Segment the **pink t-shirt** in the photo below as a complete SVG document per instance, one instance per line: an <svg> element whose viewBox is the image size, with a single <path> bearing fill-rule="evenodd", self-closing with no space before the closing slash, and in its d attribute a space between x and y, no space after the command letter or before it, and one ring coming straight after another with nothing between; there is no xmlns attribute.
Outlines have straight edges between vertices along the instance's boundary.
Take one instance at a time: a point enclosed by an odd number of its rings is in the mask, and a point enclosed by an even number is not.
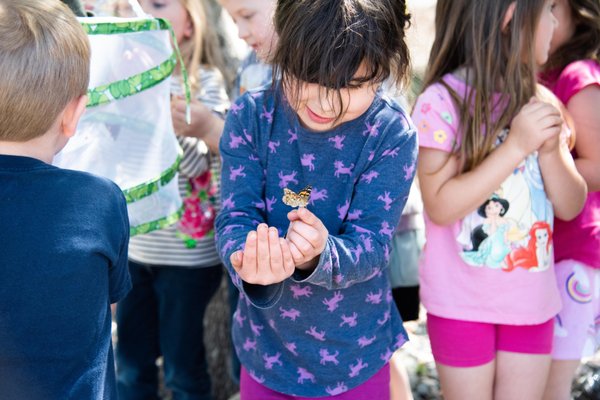
<svg viewBox="0 0 600 400"><path fill-rule="evenodd" d="M575 260L594 268L600 269L600 192L593 192L588 194L585 206L577 218L571 221L555 220L555 259L559 261L569 259ZM574 62L566 66L553 83L548 86L566 106L572 97L584 88L593 85L600 85L600 65L594 60L583 60Z"/></svg>
<svg viewBox="0 0 600 400"><path fill-rule="evenodd" d="M552 232L553 216L552 205L546 197L536 152L521 163L486 202L463 219L448 226L435 225L425 214L427 240L420 266L420 281L422 301L429 312L440 317L470 321L519 325L529 325L543 323L555 316L561 305L554 275ZM452 153L459 142L457 110L446 88L439 83L427 88L417 101L413 113L413 120L419 132L420 146ZM449 74L443 80L461 96L467 89L466 84ZM503 134L498 144L506 138Z"/></svg>

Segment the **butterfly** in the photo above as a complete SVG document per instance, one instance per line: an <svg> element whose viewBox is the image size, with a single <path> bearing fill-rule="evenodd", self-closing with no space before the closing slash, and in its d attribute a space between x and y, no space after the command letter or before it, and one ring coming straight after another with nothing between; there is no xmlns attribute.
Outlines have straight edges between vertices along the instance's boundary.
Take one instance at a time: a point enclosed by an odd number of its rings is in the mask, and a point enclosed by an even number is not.
<svg viewBox="0 0 600 400"><path fill-rule="evenodd" d="M282 199L283 203L291 207L306 207L308 203L312 189L312 185L307 185L306 187L297 193L287 188L284 188L284 194Z"/></svg>

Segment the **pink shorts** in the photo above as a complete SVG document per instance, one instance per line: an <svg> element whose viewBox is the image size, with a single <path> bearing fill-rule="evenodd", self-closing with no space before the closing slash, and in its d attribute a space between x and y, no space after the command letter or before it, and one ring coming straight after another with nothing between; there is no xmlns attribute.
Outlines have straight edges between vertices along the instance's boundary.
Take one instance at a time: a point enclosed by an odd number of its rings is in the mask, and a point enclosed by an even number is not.
<svg viewBox="0 0 600 400"><path fill-rule="evenodd" d="M564 260L557 263L555 267L557 281L563 305L562 309L556 318L554 336L553 358L560 360L576 360L594 355L600 343L600 270L588 266L573 260Z"/></svg>
<svg viewBox="0 0 600 400"><path fill-rule="evenodd" d="M240 400L319 400L323 399L342 400L370 400L374 399L381 400L390 400L390 371L389 364L385 364L378 372L365 382L359 386L339 395L315 398L299 397L283 394L272 390L259 383L250 376L244 367L241 368L240 381Z"/></svg>
<svg viewBox="0 0 600 400"><path fill-rule="evenodd" d="M486 364L494 360L498 351L531 354L550 354L552 350L553 330L554 323L553 319L538 325L524 325L520 326L474 322L443 318L427 313L427 326L433 355L436 362L444 365L456 367L473 367Z"/></svg>

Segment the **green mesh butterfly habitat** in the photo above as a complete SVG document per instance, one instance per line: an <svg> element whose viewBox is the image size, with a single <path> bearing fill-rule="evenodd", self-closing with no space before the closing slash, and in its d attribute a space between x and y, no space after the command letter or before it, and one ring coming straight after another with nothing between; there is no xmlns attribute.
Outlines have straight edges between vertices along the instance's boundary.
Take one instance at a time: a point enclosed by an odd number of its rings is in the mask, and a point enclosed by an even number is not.
<svg viewBox="0 0 600 400"><path fill-rule="evenodd" d="M170 109L170 83L171 75L180 57L177 45L171 46L172 29L167 21L148 17L132 18L93 17L79 19L90 40L92 49L91 70L87 109L79 124L77 132L64 149L56 156L54 164L60 167L85 171L108 178L113 181L122 189L127 201L132 236L160 229L177 221L182 214L183 206L178 189L178 168L182 155L181 149L174 135ZM185 71L182 65L187 97L189 105L189 91Z"/></svg>

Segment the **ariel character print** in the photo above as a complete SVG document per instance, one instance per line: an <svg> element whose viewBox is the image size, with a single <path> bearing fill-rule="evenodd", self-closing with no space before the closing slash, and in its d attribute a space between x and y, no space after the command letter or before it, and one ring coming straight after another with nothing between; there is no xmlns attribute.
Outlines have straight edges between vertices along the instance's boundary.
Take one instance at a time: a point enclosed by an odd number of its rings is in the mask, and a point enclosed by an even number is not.
<svg viewBox="0 0 600 400"><path fill-rule="evenodd" d="M506 271L511 271L518 267L533 270L541 271L546 270L550 267L552 256L552 230L549 224L543 221L538 221L533 224L529 232L529 239L527 247L520 247L513 251L506 260Z"/></svg>
<svg viewBox="0 0 600 400"><path fill-rule="evenodd" d="M509 201L494 194L479 207L477 211L478 215L484 218L482 223L474 228L471 234L471 240L472 248L461 253L462 259L468 264L474 266L487 266L490 268L503 268L505 259L511 251L511 248L508 236L511 226L510 219L504 218L509 208Z"/></svg>

